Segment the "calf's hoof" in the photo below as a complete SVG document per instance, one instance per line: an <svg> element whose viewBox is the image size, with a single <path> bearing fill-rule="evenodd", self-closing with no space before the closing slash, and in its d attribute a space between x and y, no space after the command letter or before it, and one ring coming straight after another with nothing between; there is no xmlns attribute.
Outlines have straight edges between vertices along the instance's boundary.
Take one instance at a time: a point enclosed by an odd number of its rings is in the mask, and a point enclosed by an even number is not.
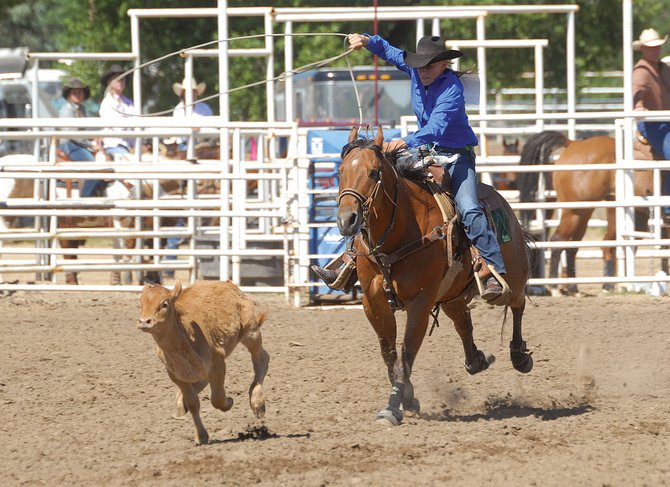
<svg viewBox="0 0 670 487"><path fill-rule="evenodd" d="M199 446L208 444L209 442L209 437L207 432L203 430L203 432L197 434L194 441L195 446Z"/></svg>
<svg viewBox="0 0 670 487"><path fill-rule="evenodd" d="M261 386L257 385L250 390L250 406L256 418L263 418L265 414L265 400L264 395Z"/></svg>
<svg viewBox="0 0 670 487"><path fill-rule="evenodd" d="M212 399L212 406L224 412L229 411L233 406L234 402L232 398L230 397L225 397L222 402L219 398L218 400Z"/></svg>

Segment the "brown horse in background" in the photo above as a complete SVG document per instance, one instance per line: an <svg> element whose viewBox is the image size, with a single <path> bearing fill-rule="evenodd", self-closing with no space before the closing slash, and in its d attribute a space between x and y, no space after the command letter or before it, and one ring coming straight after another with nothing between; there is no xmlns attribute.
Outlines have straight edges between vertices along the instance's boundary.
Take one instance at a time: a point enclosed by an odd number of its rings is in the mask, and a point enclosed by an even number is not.
<svg viewBox="0 0 670 487"><path fill-rule="evenodd" d="M615 139L607 136L596 136L578 141L571 140L561 133L554 131L545 131L530 137L524 146L520 159L519 165L554 164L558 165L577 164L612 164L616 162ZM560 202L598 201L613 200L615 185L615 170L598 171L589 169L578 171L562 171L552 172L550 176L545 173L520 173L517 179L521 202L533 202L537 200L539 178L544 178L546 189L554 189L556 193L556 200ZM575 209L563 208L559 223L550 241L580 241L584 236L594 208L583 208ZM557 278L561 252L566 251L566 277L572 278L576 277L576 260L577 248L560 249L551 250L549 278ZM652 194L652 172L648 170L634 171L635 194L639 196ZM604 277L611 277L615 275L615 247L603 247ZM612 240L616 239L615 208L607 208L607 231L602 239ZM637 208L636 213L636 229L646 229L649 214L647 208ZM533 211L525 210L521 215L523 224L528 227ZM579 290L574 284L567 287L566 292L575 295ZM613 289L613 284L606 284L602 287L607 290Z"/></svg>
<svg viewBox="0 0 670 487"><path fill-rule="evenodd" d="M495 357L478 349L473 338L473 326L468 304L477 292L474 276L475 255L467 240L460 224L436 239L430 237L435 230L444 226L444 218L433 196L423 180L412 180L402 176L394 163L395 154L382 153L383 134L380 126L373 141L357 138L357 129L353 128L342 152L342 162L339 169L340 183L338 199L337 224L342 235L352 237L360 233L354 240L358 275L363 291L363 305L366 316L377 334L392 389L387 407L378 413L377 419L397 424L402 420L403 412L418 413L420 408L409 376L427 330L431 311L442 309L452 321L462 341L467 373L474 374L489 368ZM508 223L508 240L500 246L508 272L505 277L512 291L508 303L513 313L513 333L510 349L512 364L519 372L528 373L532 368L533 362L522 336L522 318L525 306L525 287L528 275L527 247L522 230L512 210L503 198L489 186L480 185L479 191L488 207L504 213ZM387 272L393 293L406 309L407 318L401 353L396 348L397 330L396 317L389 303L383 272Z"/></svg>

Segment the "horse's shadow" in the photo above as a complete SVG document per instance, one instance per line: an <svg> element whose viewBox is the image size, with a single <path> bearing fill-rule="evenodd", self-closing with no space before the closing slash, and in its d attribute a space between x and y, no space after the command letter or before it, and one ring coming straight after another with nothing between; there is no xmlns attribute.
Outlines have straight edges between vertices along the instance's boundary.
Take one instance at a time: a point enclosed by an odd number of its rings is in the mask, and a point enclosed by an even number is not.
<svg viewBox="0 0 670 487"><path fill-rule="evenodd" d="M250 426L244 431L238 433L236 438L229 438L220 440L210 439L209 444L217 444L238 443L248 441L263 441L271 439L288 438L310 438L310 433L280 435L270 431L264 424L259 426Z"/></svg>
<svg viewBox="0 0 670 487"><path fill-rule="evenodd" d="M555 403L549 407L538 407L525 405L513 400L505 399L493 401L489 400L486 404L486 409L484 413L462 414L456 413L447 408L438 413L421 414L422 418L431 421L460 422L475 422L481 420L502 420L514 418L522 418L533 416L545 421L551 421L563 418L585 414L593 411L597 408L588 403L584 403L572 405L562 405Z"/></svg>

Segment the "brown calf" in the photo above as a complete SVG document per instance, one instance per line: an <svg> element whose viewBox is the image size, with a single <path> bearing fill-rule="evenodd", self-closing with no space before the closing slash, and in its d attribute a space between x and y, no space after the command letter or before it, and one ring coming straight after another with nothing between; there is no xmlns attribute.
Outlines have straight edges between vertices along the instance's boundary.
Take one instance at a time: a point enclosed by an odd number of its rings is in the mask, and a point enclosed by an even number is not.
<svg viewBox="0 0 670 487"><path fill-rule="evenodd" d="M255 376L249 389L250 406L257 418L263 417L265 412L265 401L262 389L262 383L268 369L269 355L263 348L260 327L266 318L266 312L256 308L253 302L233 282L211 281L199 282L183 290L180 281L176 281L173 291L159 285L145 285L140 297L140 316L138 328L152 335L157 345L157 354L165 366L170 379L180 388L177 394L177 415L183 415L190 411L195 425L195 445L208 443L208 434L201 421L198 394L209 383L211 391L211 402L214 407L227 412L233 405L233 399L226 396L224 384L226 369L225 359L240 341L250 351Z"/></svg>

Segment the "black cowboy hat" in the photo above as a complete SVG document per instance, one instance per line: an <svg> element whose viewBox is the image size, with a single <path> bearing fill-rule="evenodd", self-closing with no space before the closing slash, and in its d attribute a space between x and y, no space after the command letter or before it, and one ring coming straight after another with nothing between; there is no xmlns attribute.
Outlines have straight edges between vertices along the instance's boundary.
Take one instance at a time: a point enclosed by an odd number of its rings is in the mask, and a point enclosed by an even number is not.
<svg viewBox="0 0 670 487"><path fill-rule="evenodd" d="M84 99L87 100L90 96L90 90L89 86L84 84L80 79L76 78L72 78L65 84L62 90L62 98L67 99L72 89L82 89L84 92Z"/></svg>
<svg viewBox="0 0 670 487"><path fill-rule="evenodd" d="M126 71L118 64L114 64L105 72L101 75L100 79L102 86L106 88L110 81Z"/></svg>
<svg viewBox="0 0 670 487"><path fill-rule="evenodd" d="M453 59L463 56L462 52L458 50L445 50L445 41L441 38L437 36L425 36L418 41L416 53L404 51L404 58L407 65L413 68L421 68L433 63L440 61Z"/></svg>

